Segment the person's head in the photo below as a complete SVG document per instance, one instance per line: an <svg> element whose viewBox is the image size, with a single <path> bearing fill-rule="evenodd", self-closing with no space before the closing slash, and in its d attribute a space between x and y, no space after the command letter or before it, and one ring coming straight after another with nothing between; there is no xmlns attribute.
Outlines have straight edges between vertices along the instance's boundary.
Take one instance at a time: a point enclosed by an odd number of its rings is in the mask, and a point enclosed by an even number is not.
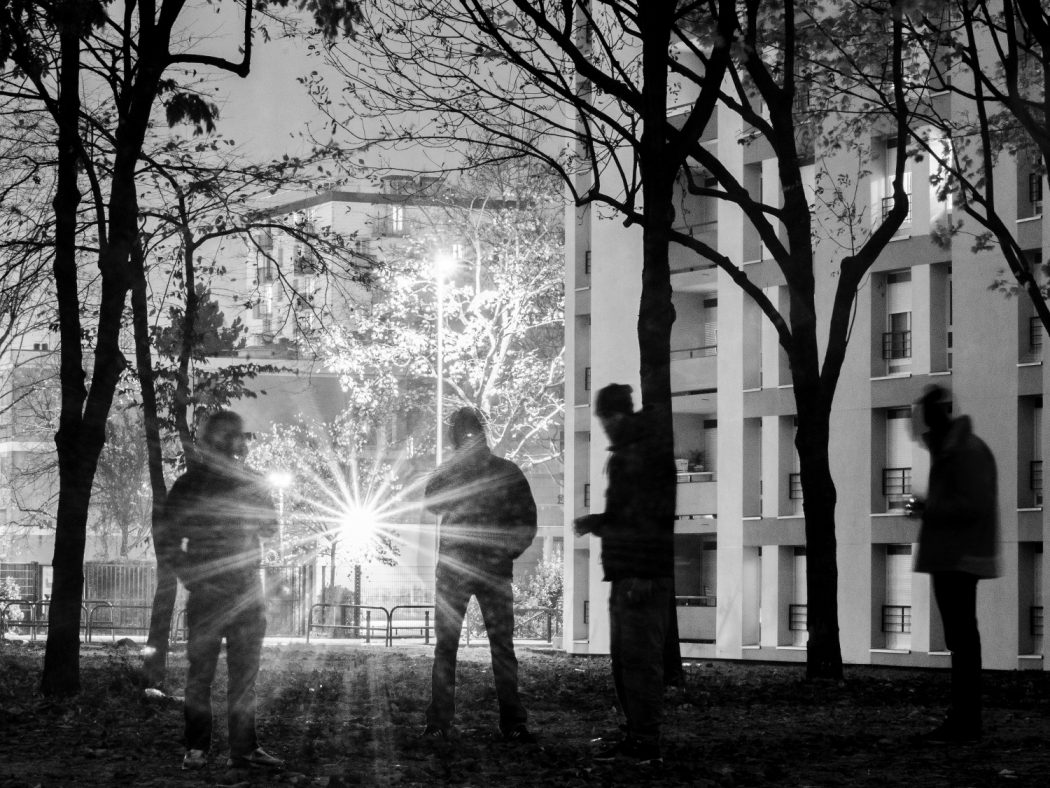
<svg viewBox="0 0 1050 788"><path fill-rule="evenodd" d="M202 426L201 442L207 453L216 458L221 458L238 461L243 459L247 452L247 437L244 431L243 419L237 413L227 410L222 410L208 416Z"/></svg>
<svg viewBox="0 0 1050 788"><path fill-rule="evenodd" d="M485 440L485 418L481 411L473 407L466 406L459 409L452 415L450 428L452 443L456 450Z"/></svg>
<svg viewBox="0 0 1050 788"><path fill-rule="evenodd" d="M634 412L631 386L617 383L607 385L598 391L595 398L594 411L607 435L614 440L618 437L621 423Z"/></svg>
<svg viewBox="0 0 1050 788"><path fill-rule="evenodd" d="M912 410L913 433L930 448L935 450L941 443L951 427L951 392L939 385L929 385L924 391L923 395L915 403Z"/></svg>

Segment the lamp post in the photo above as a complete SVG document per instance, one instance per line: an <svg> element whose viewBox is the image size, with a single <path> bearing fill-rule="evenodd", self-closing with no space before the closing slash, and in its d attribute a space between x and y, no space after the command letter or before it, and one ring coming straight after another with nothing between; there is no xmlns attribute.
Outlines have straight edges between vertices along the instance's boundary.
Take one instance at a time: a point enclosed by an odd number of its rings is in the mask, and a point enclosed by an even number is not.
<svg viewBox="0 0 1050 788"><path fill-rule="evenodd" d="M436 289L436 464L440 465L443 460L444 437L443 433L444 419L443 391L444 387L444 353L443 349L444 335L444 302L445 289L444 282L446 274L450 272L455 264L454 256L447 254L439 254L435 257L434 264Z"/></svg>
<svg viewBox="0 0 1050 788"><path fill-rule="evenodd" d="M291 484L293 480L290 472L282 470L273 471L268 475L268 479L271 485L277 490L278 496L278 556L283 559L284 547L284 530L285 522L284 501L285 491Z"/></svg>

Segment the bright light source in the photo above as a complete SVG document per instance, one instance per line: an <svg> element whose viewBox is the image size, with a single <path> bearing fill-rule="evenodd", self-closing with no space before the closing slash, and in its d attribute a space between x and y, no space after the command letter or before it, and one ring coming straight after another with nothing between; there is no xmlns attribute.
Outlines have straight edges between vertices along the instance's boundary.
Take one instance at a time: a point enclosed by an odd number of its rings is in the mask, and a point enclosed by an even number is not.
<svg viewBox="0 0 1050 788"><path fill-rule="evenodd" d="M293 476L290 472L283 470L269 472L267 478L270 484L274 487L282 490L290 487L293 481Z"/></svg>
<svg viewBox="0 0 1050 788"><path fill-rule="evenodd" d="M379 514L370 507L356 502L348 503L341 518L340 527L341 536L343 545L352 553L366 552L379 528Z"/></svg>
<svg viewBox="0 0 1050 788"><path fill-rule="evenodd" d="M434 256L434 264L435 274L439 277L447 275L454 270L457 262L455 257L448 253L440 253Z"/></svg>

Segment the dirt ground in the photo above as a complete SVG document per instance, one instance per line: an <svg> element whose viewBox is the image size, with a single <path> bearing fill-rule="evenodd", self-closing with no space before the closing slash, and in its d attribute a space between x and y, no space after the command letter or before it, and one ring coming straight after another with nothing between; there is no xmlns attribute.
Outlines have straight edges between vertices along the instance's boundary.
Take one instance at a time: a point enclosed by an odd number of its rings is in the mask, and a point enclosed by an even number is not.
<svg viewBox="0 0 1050 788"><path fill-rule="evenodd" d="M173 654L168 698L151 698L135 685L137 646L86 648L82 660L82 692L74 701L54 702L37 694L42 647L0 646L0 785L24 787L229 785L434 786L517 788L527 786L697 786L701 788L748 786L1046 786L1050 755L1050 678L1040 673L988 673L986 680L986 736L980 744L969 746L919 746L909 739L935 724L947 689L947 672L848 667L846 682L805 682L802 667L703 662L688 665L688 687L668 693L665 734L665 764L660 768L592 763L593 739L616 731L608 660L519 648L521 686L539 746L512 746L495 741L496 707L487 651L475 645L460 651L457 735L449 744L419 739L429 684L429 648L328 645L266 647L259 691L261 742L289 763L278 775L225 770L225 718L217 702L217 734L208 771L181 772L181 703L185 655ZM224 699L225 669L221 669L215 698Z"/></svg>

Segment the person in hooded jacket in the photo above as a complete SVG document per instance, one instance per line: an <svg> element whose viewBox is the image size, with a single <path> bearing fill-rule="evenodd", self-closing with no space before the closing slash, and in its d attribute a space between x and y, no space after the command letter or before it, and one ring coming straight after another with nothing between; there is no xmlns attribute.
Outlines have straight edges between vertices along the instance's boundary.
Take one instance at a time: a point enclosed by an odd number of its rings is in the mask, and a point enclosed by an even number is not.
<svg viewBox="0 0 1050 788"><path fill-rule="evenodd" d="M424 505L439 517L439 539L436 578L435 650L432 671L432 701L427 709L424 736L448 739L455 714L455 674L460 632L471 595L477 598L489 641L499 712L500 734L505 742L532 743L536 740L527 727L527 714L518 693L518 665L512 640L514 624L512 585L513 561L530 546L537 532L537 509L528 481L515 463L492 454L486 442L484 416L475 408L463 407L454 413L451 422L452 457L436 469L426 486Z"/></svg>
<svg viewBox="0 0 1050 788"><path fill-rule="evenodd" d="M987 445L974 434L969 416L950 417L950 393L938 386L930 386L913 408L913 431L931 452L931 463L926 500L909 500L909 514L922 516L914 571L931 574L934 596L943 622L946 645L951 652L950 708L943 723L919 738L930 743L971 743L981 738L981 646L976 609L977 581L998 576L998 487L996 462Z"/></svg>
<svg viewBox="0 0 1050 788"><path fill-rule="evenodd" d="M177 575L189 592L186 608L188 673L185 694L185 747L183 769L198 770L207 765L212 733L211 690L223 639L227 642L229 767L281 768L284 762L259 747L256 731L256 681L266 627L264 595L260 575L262 541L277 535L278 523L271 496L261 479L242 465L248 445L241 416L231 411L218 411L204 421L199 448L200 459L175 481L166 500L164 538L156 547L169 555Z"/></svg>
<svg viewBox="0 0 1050 788"><path fill-rule="evenodd" d="M604 512L577 519L576 534L590 533L600 537L604 579L612 584L610 599L610 649L615 692L626 721L624 737L596 754L594 760L603 761L624 758L641 764L661 762L660 739L665 670L681 664L677 652L668 657L667 641L674 604L674 547L673 534L676 499L676 475L671 448L663 452L658 442L660 433L651 425L655 414L645 409L634 413L631 386L611 383L596 394L594 411L610 441Z"/></svg>

